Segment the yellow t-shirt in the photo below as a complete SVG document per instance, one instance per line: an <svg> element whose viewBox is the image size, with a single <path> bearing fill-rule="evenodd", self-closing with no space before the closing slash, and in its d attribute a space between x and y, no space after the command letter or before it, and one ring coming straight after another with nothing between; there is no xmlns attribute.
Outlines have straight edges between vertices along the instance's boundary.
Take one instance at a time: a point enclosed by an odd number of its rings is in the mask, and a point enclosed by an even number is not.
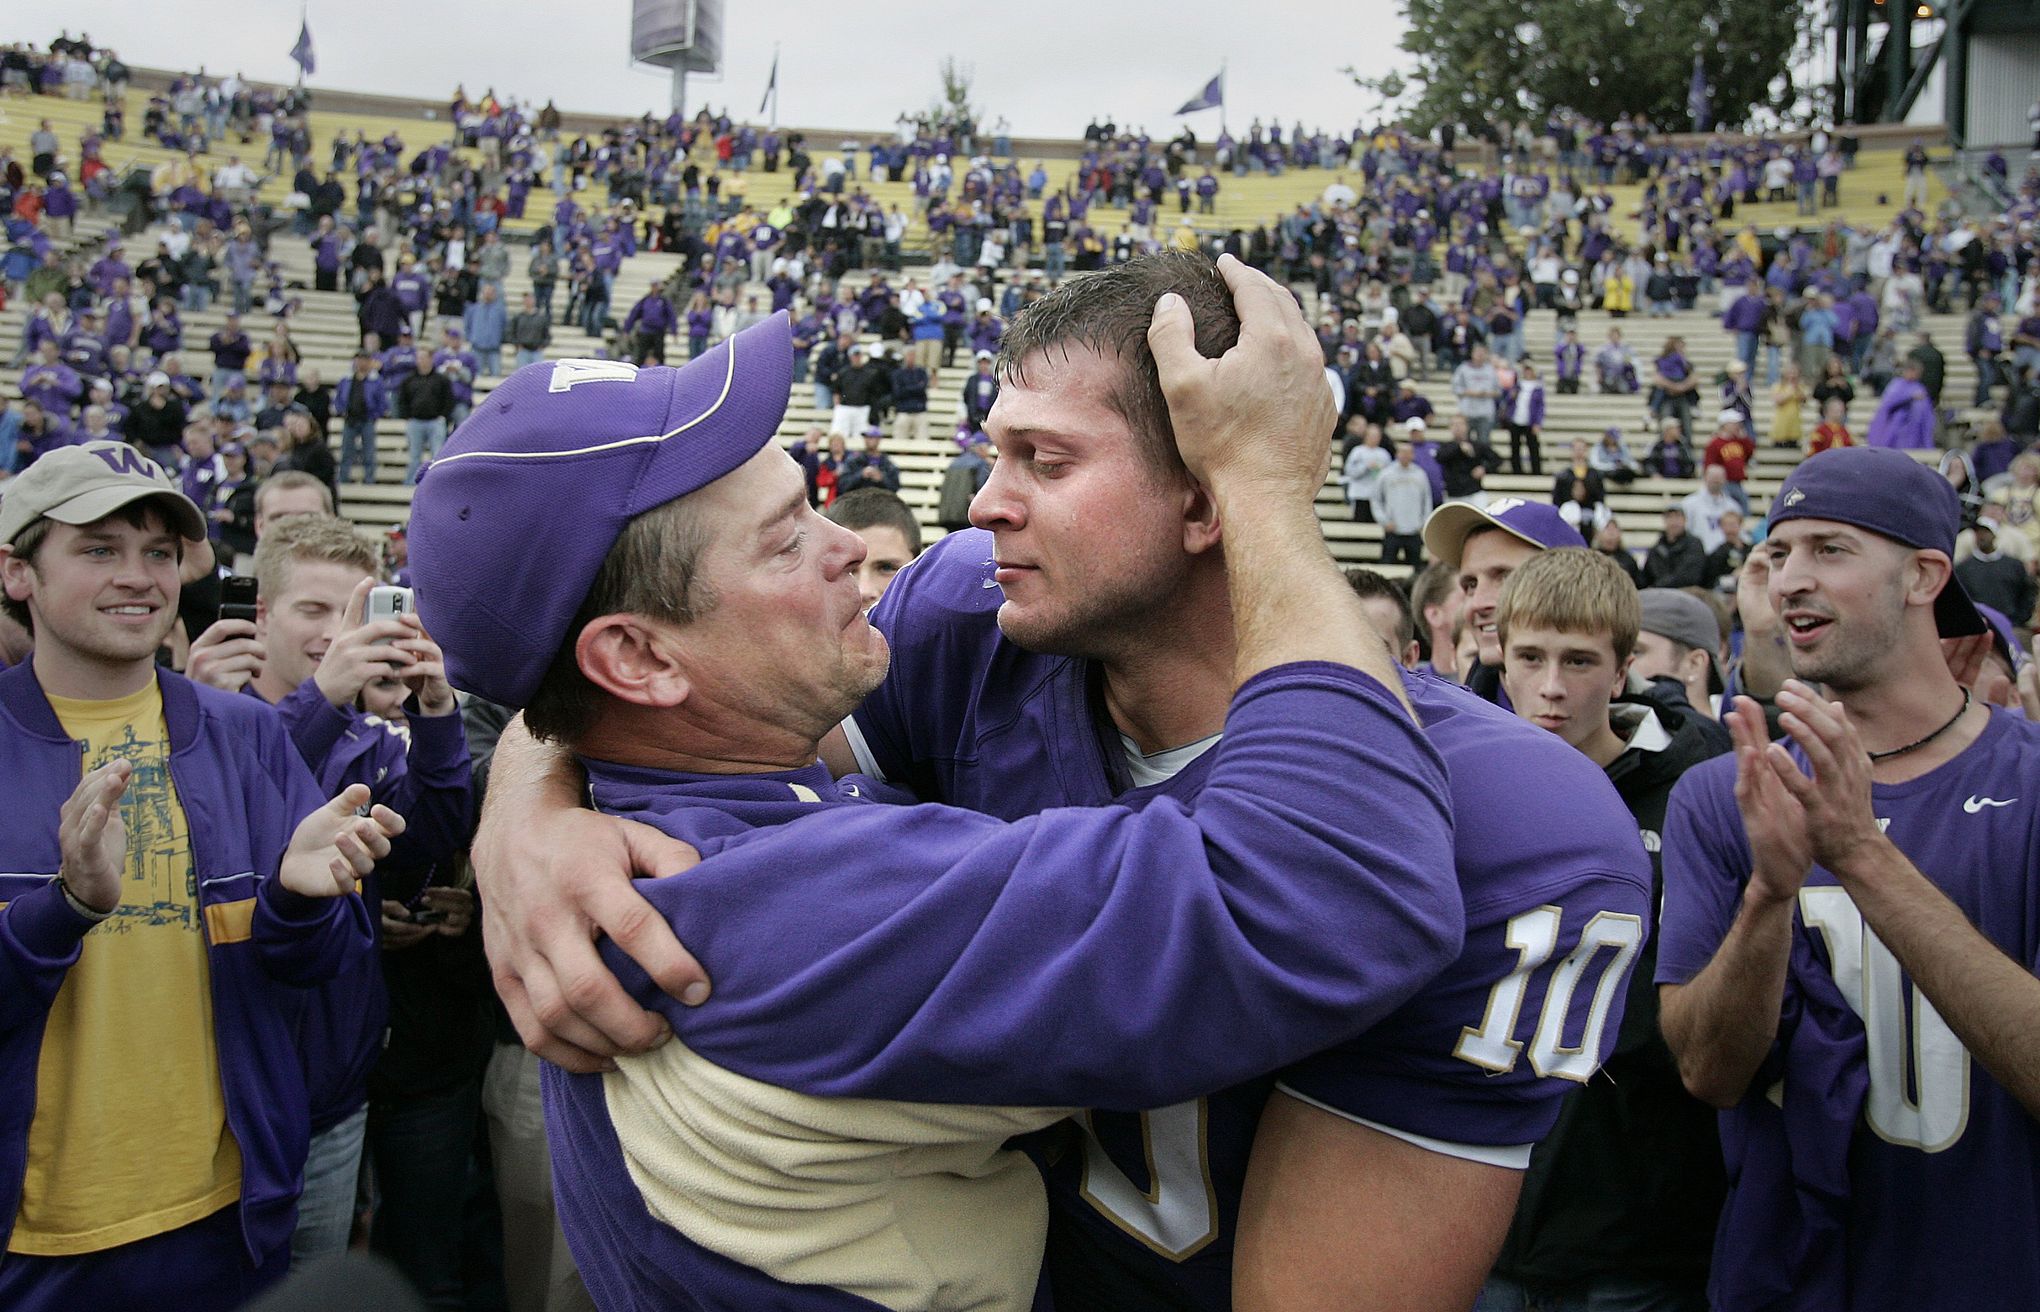
<svg viewBox="0 0 2040 1312"><path fill-rule="evenodd" d="M15 1252L56 1257L95 1252L177 1229L237 1201L241 1186L241 1156L228 1126L216 1045L205 938L187 821L168 771L169 744L159 687L153 679L139 692L110 702L48 698L67 734L85 742L85 770L125 756L135 768L120 808L127 835L127 863L119 909L89 932L53 1003L41 1049L21 1205L8 1247Z"/></svg>

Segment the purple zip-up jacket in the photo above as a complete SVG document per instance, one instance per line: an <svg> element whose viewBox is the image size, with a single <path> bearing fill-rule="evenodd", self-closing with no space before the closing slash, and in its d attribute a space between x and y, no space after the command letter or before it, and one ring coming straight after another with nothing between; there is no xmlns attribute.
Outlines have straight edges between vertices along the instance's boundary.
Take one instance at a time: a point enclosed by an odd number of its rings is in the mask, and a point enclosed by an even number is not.
<svg viewBox="0 0 2040 1312"><path fill-rule="evenodd" d="M167 670L157 670L170 746L168 767L187 820L206 935L214 1027L228 1121L242 1156L241 1227L250 1261L259 1263L293 1233L309 1137L308 1106L295 1037L309 988L375 956L371 921L360 896L309 899L282 887L275 872L297 823L325 801L274 713L247 698L198 686ZM42 816L44 822L0 825L0 871L0 923L0 1231L2 1244L18 1212L43 1034L48 1012L93 923L73 912L54 880L61 861L54 816L82 776L82 748L65 734L29 664L0 673L0 775L9 782L16 817Z"/></svg>
<svg viewBox="0 0 2040 1312"><path fill-rule="evenodd" d="M357 782L370 787L374 801L400 813L408 824L376 874L394 865L422 869L465 848L473 827L470 759L459 714L410 717L410 743L384 722L328 703L314 680L308 679L275 705L295 745L328 797ZM342 972L313 993L299 1035L314 1133L344 1119L366 1103L368 1076L381 1050L389 1006L379 961L372 958ZM380 908L379 881L374 874L364 881L364 897Z"/></svg>

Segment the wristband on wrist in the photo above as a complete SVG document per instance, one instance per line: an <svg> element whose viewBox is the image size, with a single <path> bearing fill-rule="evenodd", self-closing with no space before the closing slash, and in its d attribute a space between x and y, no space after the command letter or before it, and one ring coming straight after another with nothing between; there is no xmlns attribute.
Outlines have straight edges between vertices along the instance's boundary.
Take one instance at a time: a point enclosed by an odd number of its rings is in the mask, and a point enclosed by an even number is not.
<svg viewBox="0 0 2040 1312"><path fill-rule="evenodd" d="M108 919L113 913L113 909L102 911L87 905L73 892L60 874L57 878L56 882L71 910L78 915L95 923Z"/></svg>

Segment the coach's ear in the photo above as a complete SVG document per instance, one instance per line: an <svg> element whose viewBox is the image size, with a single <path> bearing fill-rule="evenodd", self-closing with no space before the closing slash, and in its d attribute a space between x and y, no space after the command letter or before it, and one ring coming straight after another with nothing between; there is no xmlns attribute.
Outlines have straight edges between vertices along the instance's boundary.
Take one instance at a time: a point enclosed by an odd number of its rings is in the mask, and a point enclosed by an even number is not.
<svg viewBox="0 0 2040 1312"><path fill-rule="evenodd" d="M1179 501L1183 523L1183 544L1187 554L1198 555L1212 550L1221 541L1222 527L1217 505L1209 491L1186 473L1181 476L1180 484L1172 493Z"/></svg>
<svg viewBox="0 0 2040 1312"><path fill-rule="evenodd" d="M600 617L585 625L575 643L576 662L585 677L604 692L633 705L668 708L682 704L692 687L665 624L640 615L618 612Z"/></svg>

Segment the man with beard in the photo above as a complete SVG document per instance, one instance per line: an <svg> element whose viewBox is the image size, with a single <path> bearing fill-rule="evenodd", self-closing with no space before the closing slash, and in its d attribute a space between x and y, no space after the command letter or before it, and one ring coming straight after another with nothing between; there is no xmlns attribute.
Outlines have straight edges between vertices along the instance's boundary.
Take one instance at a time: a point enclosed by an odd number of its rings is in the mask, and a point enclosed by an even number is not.
<svg viewBox="0 0 2040 1312"><path fill-rule="evenodd" d="M1709 1292L1715 1308L1791 1307L2015 1309L2040 1302L2040 1254L2003 1238L2040 1226L2033 1183L2040 1154L2040 1030L2040 923L2035 920L2034 780L2040 779L2040 728L2013 713L1976 704L1947 668L1942 641L1987 632L1982 618L1951 572L1960 505L1946 480L1901 452L1853 447L1809 457L1779 489L1766 542L1769 602L1783 623L1794 676L1776 696L1786 741L1770 744L1757 705L1741 698L1727 717L1737 753L1699 766L1674 791L1664 832L1666 900L1658 965L1665 1033L1689 1089L1723 1110L1730 1192Z"/></svg>

